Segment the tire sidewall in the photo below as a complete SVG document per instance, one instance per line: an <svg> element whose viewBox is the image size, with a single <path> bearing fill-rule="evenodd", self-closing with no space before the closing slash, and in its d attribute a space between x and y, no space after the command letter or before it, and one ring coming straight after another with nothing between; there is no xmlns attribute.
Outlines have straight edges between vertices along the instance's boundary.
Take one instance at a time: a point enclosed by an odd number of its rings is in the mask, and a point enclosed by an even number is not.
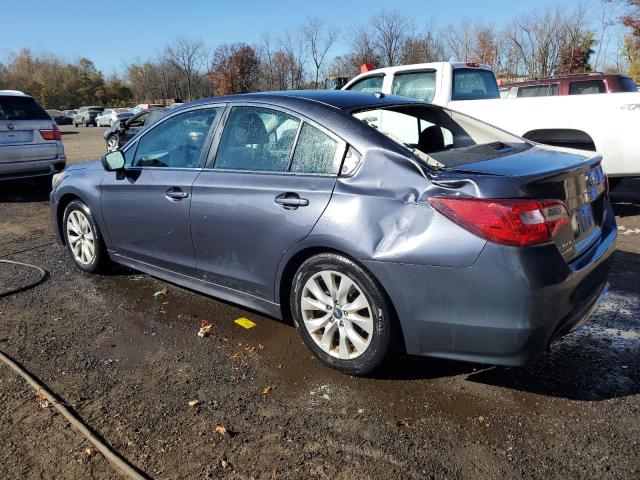
<svg viewBox="0 0 640 480"><path fill-rule="evenodd" d="M82 202L78 200L74 200L67 205L64 212L62 228L66 246L69 253L75 264L84 271L91 273L97 272L105 262L105 257L106 253L100 231L89 208ZM95 254L92 262L85 264L79 262L75 257L71 248L70 243L68 238L67 225L68 218L71 213L77 210L81 211L86 217L90 224L94 234Z"/></svg>
<svg viewBox="0 0 640 480"><path fill-rule="evenodd" d="M320 254L309 259L303 263L294 276L290 299L290 306L295 325L308 348L326 365L342 372L354 375L364 375L370 373L381 365L391 351L392 336L391 312L382 289L371 275L354 262L342 256L333 254ZM304 286L312 276L323 270L334 270L346 275L357 284L369 302L374 320L374 328L370 345L363 354L353 360L345 360L334 357L323 351L315 342L304 325L301 312L301 299Z"/></svg>

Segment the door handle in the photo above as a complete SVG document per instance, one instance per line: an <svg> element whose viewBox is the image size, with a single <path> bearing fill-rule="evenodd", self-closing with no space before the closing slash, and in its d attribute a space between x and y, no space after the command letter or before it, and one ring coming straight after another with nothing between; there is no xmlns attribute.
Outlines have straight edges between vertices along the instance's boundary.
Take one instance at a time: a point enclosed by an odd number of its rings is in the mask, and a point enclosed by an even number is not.
<svg viewBox="0 0 640 480"><path fill-rule="evenodd" d="M297 193L291 192L286 192L288 193L283 193L275 197L275 203L284 208L288 210L293 210L299 207L308 206L309 204L309 200L305 198L301 198Z"/></svg>
<svg viewBox="0 0 640 480"><path fill-rule="evenodd" d="M178 201L186 198L190 195L188 193L183 191L176 187L177 188L172 188L166 191L165 196L170 200L174 201Z"/></svg>

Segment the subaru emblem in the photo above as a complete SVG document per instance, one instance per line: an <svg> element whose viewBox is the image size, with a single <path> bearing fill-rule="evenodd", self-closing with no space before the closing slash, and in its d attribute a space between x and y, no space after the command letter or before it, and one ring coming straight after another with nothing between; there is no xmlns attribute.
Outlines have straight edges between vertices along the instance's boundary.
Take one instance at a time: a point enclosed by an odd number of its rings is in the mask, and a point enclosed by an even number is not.
<svg viewBox="0 0 640 480"><path fill-rule="evenodd" d="M13 130L14 129L14 125L13 123L9 123L7 127L8 127L9 130Z"/></svg>
<svg viewBox="0 0 640 480"><path fill-rule="evenodd" d="M599 182L595 172L590 172L587 177L587 180L590 186L594 187L598 186Z"/></svg>

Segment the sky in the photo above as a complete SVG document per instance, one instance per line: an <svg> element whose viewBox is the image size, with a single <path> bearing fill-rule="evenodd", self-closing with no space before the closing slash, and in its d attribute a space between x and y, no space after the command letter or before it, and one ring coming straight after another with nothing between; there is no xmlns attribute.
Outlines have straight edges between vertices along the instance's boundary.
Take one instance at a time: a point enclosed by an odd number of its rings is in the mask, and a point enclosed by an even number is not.
<svg viewBox="0 0 640 480"><path fill-rule="evenodd" d="M304 22L307 17L319 17L334 24L344 32L368 21L372 14L384 9L397 11L413 19L417 28L433 22L439 25L457 23L464 15L470 19L481 19L500 27L519 14L558 5L571 9L580 4L589 6L589 0L510 0L467 0L461 1L401 0L319 0L310 1L272 0L211 1L201 0L108 0L99 2L94 0L74 0L50 1L23 0L7 2L2 7L0 34L0 62L11 53L27 47L36 52L54 53L70 62L81 56L89 57L104 74L123 71L126 63L152 56L179 35L202 39L207 46L214 47L218 44L240 42L257 43L266 31L273 37ZM341 35L341 40L332 53L339 54L346 50L345 35Z"/></svg>

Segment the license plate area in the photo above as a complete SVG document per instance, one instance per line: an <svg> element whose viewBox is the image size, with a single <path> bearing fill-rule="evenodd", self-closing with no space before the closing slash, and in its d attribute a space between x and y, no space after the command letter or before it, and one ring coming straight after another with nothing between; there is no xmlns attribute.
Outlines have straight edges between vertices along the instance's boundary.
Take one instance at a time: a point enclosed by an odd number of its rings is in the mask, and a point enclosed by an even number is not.
<svg viewBox="0 0 640 480"><path fill-rule="evenodd" d="M33 141L33 131L25 130L19 130L15 131L8 131L0 132L0 144L8 144L25 143L29 143Z"/></svg>

